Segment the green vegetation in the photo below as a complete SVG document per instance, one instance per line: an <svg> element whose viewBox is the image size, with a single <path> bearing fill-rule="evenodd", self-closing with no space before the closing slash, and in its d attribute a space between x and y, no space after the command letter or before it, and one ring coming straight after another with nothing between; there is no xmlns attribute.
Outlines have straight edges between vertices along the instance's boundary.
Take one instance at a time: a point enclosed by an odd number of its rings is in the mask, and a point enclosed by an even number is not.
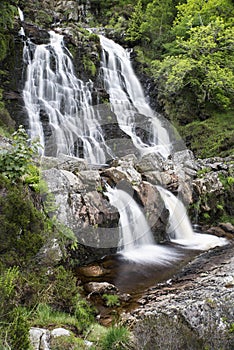
<svg viewBox="0 0 234 350"><path fill-rule="evenodd" d="M109 328L107 333L105 337L102 342L102 349L105 350L121 350L128 349L130 348L129 344L130 340L130 336L129 332L125 327L121 326L116 326L118 327L112 326L114 327Z"/></svg>
<svg viewBox="0 0 234 350"><path fill-rule="evenodd" d="M108 294L103 294L103 299L105 300L106 304L108 307L119 306L120 304L119 300L118 295Z"/></svg>
<svg viewBox="0 0 234 350"><path fill-rule="evenodd" d="M20 180L24 175L26 183L30 183L31 180L33 184L34 183L38 183L39 177L38 170L32 166L32 157L37 155L39 146L38 142L32 141L30 145L29 143L27 134L21 125L16 132L12 136L13 141L11 147L1 150L0 155L0 166L2 175L11 181L11 183L15 183Z"/></svg>
<svg viewBox="0 0 234 350"><path fill-rule="evenodd" d="M233 131L232 121L233 117L233 110L228 112L224 112L216 113L218 112L213 112L211 117L203 121L196 120L189 123L183 127L181 126L178 127L181 136L185 139L188 146L191 149L196 153L196 155L202 158L208 157L219 156L224 157L233 154L233 144L234 140Z"/></svg>
<svg viewBox="0 0 234 350"><path fill-rule="evenodd" d="M9 47L10 37L9 30L13 28L14 20L14 16L15 16L17 12L17 8L16 8L18 1L19 0L10 0L12 1L5 0L1 0L0 5L0 11L1 15L0 20L0 62L5 58Z"/></svg>

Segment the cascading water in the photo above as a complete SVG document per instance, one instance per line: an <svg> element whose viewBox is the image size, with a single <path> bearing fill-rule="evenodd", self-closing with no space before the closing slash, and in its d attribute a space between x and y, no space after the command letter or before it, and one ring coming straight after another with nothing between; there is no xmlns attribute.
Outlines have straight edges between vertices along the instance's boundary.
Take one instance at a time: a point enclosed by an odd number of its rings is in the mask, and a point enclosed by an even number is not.
<svg viewBox="0 0 234 350"><path fill-rule="evenodd" d="M226 239L207 234L201 234L193 231L191 223L189 219L185 208L182 202L175 196L167 190L157 185L157 189L158 189L167 209L169 210L169 224L167 230L167 232L172 241L178 244L194 249L202 250L206 250L212 248L216 246L221 246L227 244L227 240Z"/></svg>
<svg viewBox="0 0 234 350"><path fill-rule="evenodd" d="M85 84L75 76L74 69L68 50L63 46L63 36L50 30L50 44L46 45L36 45L29 41L25 44L24 51L24 60L27 65L27 73L25 86L23 92L24 103L29 116L30 132L31 138L39 137L41 145L44 147L45 154L52 155L57 155L61 153L74 156L80 156L79 145L80 141L82 144L84 158L90 163L96 163L100 164L105 163L106 154L112 152L106 145L98 119L98 115L94 110L92 103L92 93L93 83L90 81ZM43 116L48 120L49 130L46 131L46 137L43 125Z"/></svg>
<svg viewBox="0 0 234 350"><path fill-rule="evenodd" d="M125 259L132 260L139 263L169 264L173 261L177 260L178 256L179 256L174 249L167 247L156 245L150 228L144 215L140 207L128 193L122 190L115 188L114 189L107 185L107 190L106 194L110 202L118 211L120 216L119 223L119 251Z"/></svg>
<svg viewBox="0 0 234 350"><path fill-rule="evenodd" d="M129 251L141 245L154 244L154 239L152 233L143 213L140 208L132 197L126 192L122 190L118 189L113 189L108 187L107 195L109 199L111 204L118 209L120 216L120 239L119 244L121 251Z"/></svg>
<svg viewBox="0 0 234 350"><path fill-rule="evenodd" d="M146 100L141 85L132 68L128 52L122 47L111 40L100 35L100 41L103 48L101 70L104 82L104 87L109 94L111 107L117 118L119 126L126 134L130 136L135 146L142 154L150 152L155 152L160 153L165 157L169 156L171 149L171 144L168 132L162 125L160 120L152 110ZM142 125L143 124L144 130L149 132L148 143L143 142L140 136L137 135L137 124L136 120L137 114L140 115ZM149 126L145 127L147 123Z"/></svg>
<svg viewBox="0 0 234 350"><path fill-rule="evenodd" d="M20 18L21 23L25 22L24 21L24 15L21 9L18 7L19 18ZM21 28L19 32L19 35L24 37L25 36L25 32L23 27L21 25Z"/></svg>

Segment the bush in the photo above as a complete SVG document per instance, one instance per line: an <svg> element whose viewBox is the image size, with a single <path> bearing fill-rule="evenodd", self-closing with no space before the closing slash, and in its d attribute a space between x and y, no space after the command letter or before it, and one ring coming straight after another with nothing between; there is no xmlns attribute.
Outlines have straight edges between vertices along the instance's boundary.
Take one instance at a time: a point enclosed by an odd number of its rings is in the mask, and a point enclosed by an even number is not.
<svg viewBox="0 0 234 350"><path fill-rule="evenodd" d="M7 266L19 265L20 266L27 266L29 262L36 254L42 246L45 240L45 218L42 212L38 211L35 207L30 197L29 191L20 184L17 186L13 185L6 179L0 176L0 214L1 236L0 261Z"/></svg>
<svg viewBox="0 0 234 350"><path fill-rule="evenodd" d="M37 142L33 142L29 143L28 136L26 132L21 125L18 130L12 135L13 139L12 147L9 149L2 150L0 154L0 170L3 176L9 179L12 183L16 183L17 181L21 180L24 175L30 175L32 168L32 158L38 153L39 145Z"/></svg>

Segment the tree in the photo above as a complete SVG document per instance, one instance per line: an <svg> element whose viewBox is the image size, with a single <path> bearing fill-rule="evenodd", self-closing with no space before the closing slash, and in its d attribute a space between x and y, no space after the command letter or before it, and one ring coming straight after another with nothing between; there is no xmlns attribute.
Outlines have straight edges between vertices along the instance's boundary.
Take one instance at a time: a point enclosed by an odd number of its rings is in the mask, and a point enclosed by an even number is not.
<svg viewBox="0 0 234 350"><path fill-rule="evenodd" d="M229 26L233 23L234 9L232 0L187 0L187 2L177 6L178 13L173 25L172 29L173 33L177 36L183 37L187 37L190 33L190 29L199 26L207 25L218 17L222 18Z"/></svg>
<svg viewBox="0 0 234 350"><path fill-rule="evenodd" d="M143 15L142 2L141 0L138 0L131 17L129 21L129 27L128 27L126 39L134 43L136 43L140 41L142 37L142 31L141 27L143 19Z"/></svg>

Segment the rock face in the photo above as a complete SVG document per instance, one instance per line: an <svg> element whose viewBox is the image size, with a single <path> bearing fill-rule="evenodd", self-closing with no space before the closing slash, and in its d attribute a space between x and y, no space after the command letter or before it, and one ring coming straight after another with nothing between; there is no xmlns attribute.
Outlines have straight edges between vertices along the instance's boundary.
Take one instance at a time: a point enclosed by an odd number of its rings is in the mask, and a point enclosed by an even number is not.
<svg viewBox="0 0 234 350"><path fill-rule="evenodd" d="M186 167L183 171L183 176L177 175L172 160L164 161L159 157L154 154L144 156L140 160L134 155L129 155L115 160L111 162L109 168L91 169L84 160L62 155L58 158L50 158L44 157L42 161L43 177L48 185L49 191L53 194L55 203L55 210L50 213L50 215L56 215L58 220L73 231L77 238L80 245L79 258L81 263L87 263L99 258L108 253L116 252L119 241L119 227L118 229L119 215L118 210L111 206L106 195L106 184L113 186L128 192L133 199L137 202L142 209L147 219L157 243L166 240L166 228L168 220L168 211L165 207L156 185L162 185L161 179L167 179L167 187L173 187L175 193L180 191L181 183L184 183L183 189L189 183L190 178L186 173ZM151 174L157 171L158 177ZM44 200L46 204L47 199L45 196ZM181 169L183 166L183 162L181 162ZM159 169L155 171L152 169Z"/></svg>
<svg viewBox="0 0 234 350"><path fill-rule="evenodd" d="M193 207L196 221L202 224L217 224L223 221L232 220L234 214L233 209L233 203L234 199L233 195L234 177L234 167L233 162L234 158L232 157L223 158L215 157L216 158L203 159L197 160L198 169L196 178L193 181Z"/></svg>
<svg viewBox="0 0 234 350"><path fill-rule="evenodd" d="M166 283L150 289L139 301L140 307L131 313L123 315L123 319L130 325L134 335L135 341L135 348L140 350L165 349L189 349L193 350L208 349L216 350L223 349L233 349L234 345L233 329L234 311L233 307L234 289L234 245L228 247L216 249L208 253L204 253L196 259L182 271L179 275Z"/></svg>

